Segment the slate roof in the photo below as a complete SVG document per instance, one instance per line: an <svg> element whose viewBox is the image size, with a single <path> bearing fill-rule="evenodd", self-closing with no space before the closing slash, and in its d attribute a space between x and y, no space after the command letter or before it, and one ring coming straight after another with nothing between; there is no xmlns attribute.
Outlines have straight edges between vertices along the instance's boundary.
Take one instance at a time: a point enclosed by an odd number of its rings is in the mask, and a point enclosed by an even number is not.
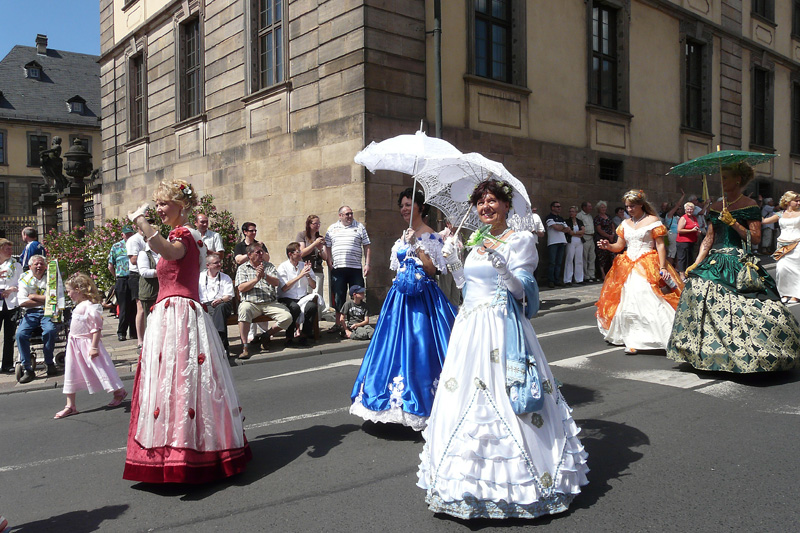
<svg viewBox="0 0 800 533"><path fill-rule="evenodd" d="M99 127L100 103L100 69L98 56L48 49L46 55L37 54L36 47L16 45L0 62L0 121L6 119L57 123L93 127ZM70 113L66 102L77 95L86 100L84 114ZM41 65L42 69L39 79L26 78L25 65L33 61Z"/></svg>

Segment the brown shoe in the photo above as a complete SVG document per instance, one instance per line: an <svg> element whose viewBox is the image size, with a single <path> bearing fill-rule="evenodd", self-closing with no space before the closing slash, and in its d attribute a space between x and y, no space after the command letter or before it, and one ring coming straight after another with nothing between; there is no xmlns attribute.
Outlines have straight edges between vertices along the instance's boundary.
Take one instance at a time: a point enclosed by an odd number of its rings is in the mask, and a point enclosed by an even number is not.
<svg viewBox="0 0 800 533"><path fill-rule="evenodd" d="M241 360L246 360L250 358L251 356L247 347L245 346L244 345L242 353L237 357Z"/></svg>

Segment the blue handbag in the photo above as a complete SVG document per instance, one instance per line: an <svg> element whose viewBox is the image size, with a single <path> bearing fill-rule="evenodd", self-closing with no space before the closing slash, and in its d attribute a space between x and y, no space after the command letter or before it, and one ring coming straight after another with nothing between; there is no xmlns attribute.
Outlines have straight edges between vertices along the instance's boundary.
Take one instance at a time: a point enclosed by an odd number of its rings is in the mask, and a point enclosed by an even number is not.
<svg viewBox="0 0 800 533"><path fill-rule="evenodd" d="M509 311L506 318L506 385L512 408L517 415L521 415L541 410L544 404L544 398L541 385L541 379L535 361L523 332L521 320L531 318L538 310L538 287L535 280L526 272L516 276L522 281L526 294L526 300L529 304L523 310L523 304L517 301L509 291L508 296Z"/></svg>

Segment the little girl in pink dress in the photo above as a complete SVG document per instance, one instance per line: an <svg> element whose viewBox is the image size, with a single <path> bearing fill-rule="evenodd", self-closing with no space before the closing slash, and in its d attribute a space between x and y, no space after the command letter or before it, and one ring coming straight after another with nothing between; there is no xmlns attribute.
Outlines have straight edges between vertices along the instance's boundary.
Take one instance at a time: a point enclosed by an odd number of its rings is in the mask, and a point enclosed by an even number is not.
<svg viewBox="0 0 800 533"><path fill-rule="evenodd" d="M76 304L72 314L67 348L63 392L67 397L67 405L53 417L58 419L78 414L75 398L78 390L88 389L90 395L102 389L115 395L108 405L112 407L118 406L126 397L127 393L116 371L110 356L101 341L103 320L100 294L94 282L86 274L74 273L65 284L69 298Z"/></svg>

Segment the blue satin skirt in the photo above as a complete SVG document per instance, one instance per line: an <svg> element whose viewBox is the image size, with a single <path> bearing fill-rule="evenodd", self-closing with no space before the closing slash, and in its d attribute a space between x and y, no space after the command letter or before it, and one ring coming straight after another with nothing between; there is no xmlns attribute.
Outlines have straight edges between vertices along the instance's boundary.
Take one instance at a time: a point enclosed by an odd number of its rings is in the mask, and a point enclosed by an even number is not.
<svg viewBox="0 0 800 533"><path fill-rule="evenodd" d="M423 428L430 414L457 309L450 304L433 279L429 278L419 266L410 261L404 263L386 298L351 394L351 412L371 421L400 423L419 429Z"/></svg>

